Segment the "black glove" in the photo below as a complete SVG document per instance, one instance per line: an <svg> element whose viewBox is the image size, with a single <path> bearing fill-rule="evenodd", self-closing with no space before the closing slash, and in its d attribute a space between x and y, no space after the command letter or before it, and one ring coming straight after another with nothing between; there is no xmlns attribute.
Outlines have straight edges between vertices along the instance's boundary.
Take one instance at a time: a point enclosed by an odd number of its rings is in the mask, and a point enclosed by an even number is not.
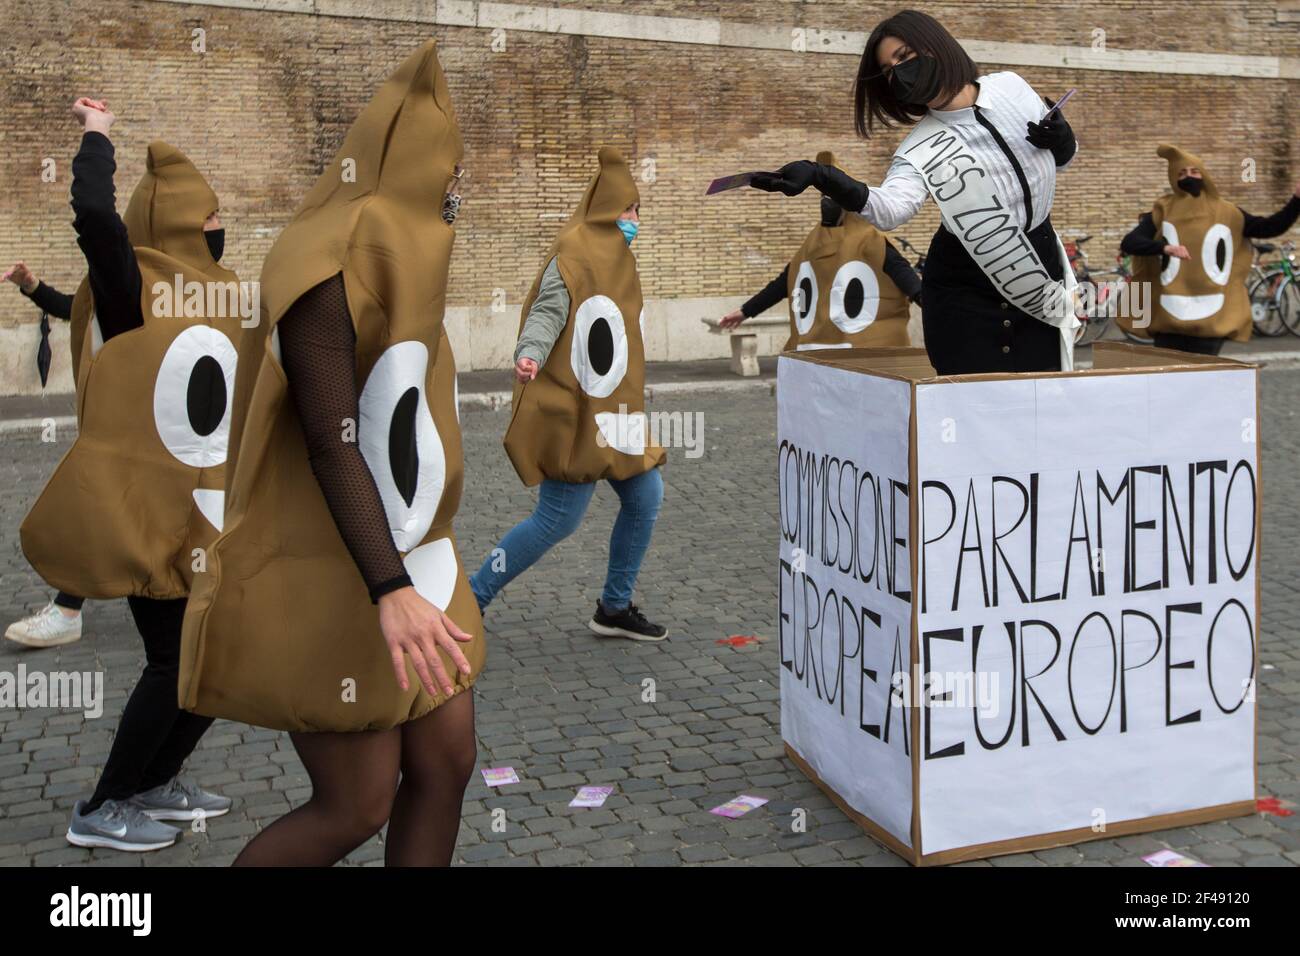
<svg viewBox="0 0 1300 956"><path fill-rule="evenodd" d="M774 173L756 173L751 182L752 187L771 192L781 192L788 196L798 195L812 185L845 209L857 212L865 207L869 191L866 185L855 180L836 167L804 160L787 164Z"/></svg>
<svg viewBox="0 0 1300 956"><path fill-rule="evenodd" d="M913 295L909 297L911 302L919 306L922 306L922 290L918 289Z"/></svg>
<svg viewBox="0 0 1300 956"><path fill-rule="evenodd" d="M1073 131L1060 111L1038 122L1027 122L1027 141L1037 148L1050 150L1058 167L1066 164L1076 151L1076 143ZM1056 104L1044 96L1044 101L1050 109Z"/></svg>

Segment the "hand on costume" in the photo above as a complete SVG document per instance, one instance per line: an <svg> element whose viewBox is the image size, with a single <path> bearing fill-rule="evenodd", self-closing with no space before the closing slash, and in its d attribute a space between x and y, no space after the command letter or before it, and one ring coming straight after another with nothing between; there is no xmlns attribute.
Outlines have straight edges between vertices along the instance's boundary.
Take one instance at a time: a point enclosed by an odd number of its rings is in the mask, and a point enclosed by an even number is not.
<svg viewBox="0 0 1300 956"><path fill-rule="evenodd" d="M429 695L436 696L440 691L449 696L455 691L452 680L447 674L438 652L440 648L466 677L471 673L471 667L457 643L472 641L472 635L465 633L441 610L420 596L413 586L407 586L383 595L378 601L381 629L388 647L398 685L405 691L409 686L404 657L409 657L424 688Z"/></svg>
<svg viewBox="0 0 1300 956"><path fill-rule="evenodd" d="M739 326L746 318L740 309L736 309L723 316L720 322L721 329L731 329Z"/></svg>
<svg viewBox="0 0 1300 956"><path fill-rule="evenodd" d="M751 186L769 192L778 191L788 196L798 195L812 185L846 210L857 212L865 207L868 193L868 187L850 177L837 167L805 160L801 160L787 164L774 173L756 173L751 182Z"/></svg>
<svg viewBox="0 0 1300 956"><path fill-rule="evenodd" d="M8 280L14 283L24 292L29 294L35 291L40 282L37 278L22 261L15 263L13 267L0 276L0 281Z"/></svg>
<svg viewBox="0 0 1300 956"><path fill-rule="evenodd" d="M525 384L535 379L538 371L538 363L532 358L522 357L515 363L514 372L516 379L519 383Z"/></svg>
<svg viewBox="0 0 1300 956"><path fill-rule="evenodd" d="M106 101L97 100L86 97L80 97L74 102L72 110L83 126L85 132L96 131L106 135L117 117L108 109Z"/></svg>
<svg viewBox="0 0 1300 956"><path fill-rule="evenodd" d="M1187 260L1191 258L1189 251L1184 245L1166 245L1163 250L1165 255L1180 259Z"/></svg>
<svg viewBox="0 0 1300 956"><path fill-rule="evenodd" d="M1070 126L1060 111L1037 122L1027 122L1027 141L1037 148L1051 150L1055 153L1063 150L1074 141L1074 135ZM1049 110L1055 105L1053 101L1044 97Z"/></svg>

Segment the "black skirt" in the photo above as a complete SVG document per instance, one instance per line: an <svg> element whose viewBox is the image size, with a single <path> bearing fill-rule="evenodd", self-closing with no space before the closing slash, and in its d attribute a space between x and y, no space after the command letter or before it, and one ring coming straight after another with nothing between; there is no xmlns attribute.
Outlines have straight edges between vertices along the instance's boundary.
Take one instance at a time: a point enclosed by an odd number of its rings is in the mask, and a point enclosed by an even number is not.
<svg viewBox="0 0 1300 956"><path fill-rule="evenodd" d="M923 273L922 316L926 349L932 366L941 375L1004 372L1060 371L1060 330L1027 314L1007 302L954 235L941 225L931 241ZM1061 280L1065 275L1050 218L1026 234L1052 279Z"/></svg>

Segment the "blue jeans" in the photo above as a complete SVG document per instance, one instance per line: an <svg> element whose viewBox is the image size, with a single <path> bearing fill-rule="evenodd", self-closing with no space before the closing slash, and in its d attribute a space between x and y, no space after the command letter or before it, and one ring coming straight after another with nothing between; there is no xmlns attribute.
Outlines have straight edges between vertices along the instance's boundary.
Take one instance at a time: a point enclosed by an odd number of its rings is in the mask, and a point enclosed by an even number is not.
<svg viewBox="0 0 1300 956"><path fill-rule="evenodd" d="M549 549L575 531L580 524L596 487L595 483L570 483L547 479L542 482L535 511L509 531L469 581L481 609L485 608L503 587L542 557ZM608 480L620 499L620 510L611 534L608 567L601 603L607 612L619 612L630 605L641 564L648 548L663 497L663 481L658 467L626 480Z"/></svg>

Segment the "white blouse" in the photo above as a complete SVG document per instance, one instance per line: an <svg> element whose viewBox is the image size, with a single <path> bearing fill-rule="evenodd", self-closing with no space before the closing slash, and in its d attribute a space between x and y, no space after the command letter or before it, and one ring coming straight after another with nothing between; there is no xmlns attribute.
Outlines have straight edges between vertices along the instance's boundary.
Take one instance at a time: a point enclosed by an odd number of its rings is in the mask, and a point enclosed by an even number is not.
<svg viewBox="0 0 1300 956"><path fill-rule="evenodd" d="M1027 180L1032 201L1033 223L1026 223L1023 194L1016 172L989 130L978 121L973 107L947 111L929 110L930 115L959 131L960 137L989 172L992 187L1007 208L1015 211L1019 225L1031 229L1047 218L1052 208L1057 168L1051 150L1037 148L1026 140L1027 123L1040 121L1049 109L1040 96L1016 73L1008 71L980 77L976 103L984 117L993 124L1019 162ZM892 230L915 217L930 195L920 171L896 153L882 184L869 188L868 202L860 214L883 231Z"/></svg>

